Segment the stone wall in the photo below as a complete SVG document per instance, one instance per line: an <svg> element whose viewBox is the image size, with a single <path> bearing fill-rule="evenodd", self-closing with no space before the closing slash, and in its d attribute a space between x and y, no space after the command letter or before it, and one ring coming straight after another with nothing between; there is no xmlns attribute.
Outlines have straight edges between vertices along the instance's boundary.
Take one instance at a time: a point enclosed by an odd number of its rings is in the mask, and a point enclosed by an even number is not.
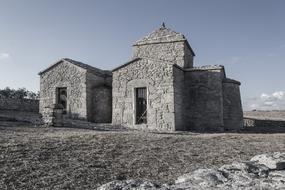
<svg viewBox="0 0 285 190"><path fill-rule="evenodd" d="M171 63L148 59L142 59L117 70L113 71L113 124L121 124L125 126L132 127L139 129L164 130L172 131L175 130L174 111L174 100L173 77L173 67ZM134 100L135 98L134 89L138 87L147 87L147 124L135 125L135 107Z"/></svg>
<svg viewBox="0 0 285 190"><path fill-rule="evenodd" d="M90 121L96 123L111 123L112 121L112 88L109 86L101 86L93 89L92 99L92 103L91 105L92 109Z"/></svg>
<svg viewBox="0 0 285 190"><path fill-rule="evenodd" d="M40 80L40 113L48 112L44 109L50 109L55 103L56 105L57 88L62 87L67 87L67 95L68 99L67 106L67 113L71 118L82 119L87 119L86 98L86 70L82 68L66 62L62 60L62 62L56 65L56 66L42 74Z"/></svg>
<svg viewBox="0 0 285 190"><path fill-rule="evenodd" d="M222 81L224 77L224 73L222 69L203 70L195 69L193 70L185 70L185 98L184 102L185 108L185 126L187 130L206 131L223 131L223 90Z"/></svg>
<svg viewBox="0 0 285 190"><path fill-rule="evenodd" d="M265 133L272 132L276 133L279 132L285 132L285 120L271 120L259 119L255 118L245 117L243 121L244 123L244 131L261 132Z"/></svg>
<svg viewBox="0 0 285 190"><path fill-rule="evenodd" d="M192 68L194 64L194 57L192 52L186 44L185 45L186 41L184 44L184 68Z"/></svg>
<svg viewBox="0 0 285 190"><path fill-rule="evenodd" d="M244 127L243 126L243 115L241 101L239 86L239 84L231 81L224 80L223 85L223 103L224 107L223 111L224 117L224 126L226 131L235 131L239 130Z"/></svg>
<svg viewBox="0 0 285 190"><path fill-rule="evenodd" d="M134 60L121 66L113 71L113 123L126 125L130 126L135 125L135 108L134 104L135 100L134 89L137 87L147 87L148 98L147 125L143 127L137 125L137 128L150 128L160 130L184 130L213 131L224 131L224 126L223 81L225 78L224 66L210 66L193 68L193 58L195 55L185 37L180 33L175 32L168 28L163 24L161 27L135 43L133 56ZM229 121L231 116L236 117L235 122L243 121L238 119L238 115L230 111L230 105L226 104L226 110L228 115L227 122ZM234 99L239 96L239 89L236 87L235 96L232 96L228 93L224 96L229 99ZM241 106L238 101L236 110L241 112Z"/></svg>
<svg viewBox="0 0 285 190"><path fill-rule="evenodd" d="M170 42L158 43L143 45L138 45L134 46L134 50L133 57L146 58L154 59L162 61L172 62L172 64L176 64L183 68L190 67L194 66L193 65L193 57L191 52L186 45L185 41L182 41L178 42Z"/></svg>
<svg viewBox="0 0 285 190"><path fill-rule="evenodd" d="M87 115L88 121L99 123L100 122L108 123L111 122L112 109L111 104L112 106L112 99L111 86L109 78L111 78L106 75L95 74L89 71L88 70L86 77L86 83L87 103Z"/></svg>
<svg viewBox="0 0 285 190"><path fill-rule="evenodd" d="M179 67L174 66L173 68L174 80L173 84L174 86L174 100L175 118L175 129L178 130L185 130L186 122L185 123L185 118L187 118L187 115L185 115L184 104L185 95L184 82L185 80L184 75L184 71Z"/></svg>
<svg viewBox="0 0 285 190"><path fill-rule="evenodd" d="M38 113L39 111L39 100L25 99L16 99L0 97L0 110L8 110L30 112L34 112Z"/></svg>

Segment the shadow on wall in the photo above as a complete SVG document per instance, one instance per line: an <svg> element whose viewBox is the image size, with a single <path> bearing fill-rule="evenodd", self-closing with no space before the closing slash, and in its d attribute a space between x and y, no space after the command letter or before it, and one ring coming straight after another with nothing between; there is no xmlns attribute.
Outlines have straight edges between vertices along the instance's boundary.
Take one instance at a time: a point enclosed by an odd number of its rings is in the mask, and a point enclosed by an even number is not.
<svg viewBox="0 0 285 190"><path fill-rule="evenodd" d="M96 123L111 123L112 121L112 88L109 86L104 85L102 86L98 86L93 88L92 91L92 98L91 115L89 119L89 121Z"/></svg>

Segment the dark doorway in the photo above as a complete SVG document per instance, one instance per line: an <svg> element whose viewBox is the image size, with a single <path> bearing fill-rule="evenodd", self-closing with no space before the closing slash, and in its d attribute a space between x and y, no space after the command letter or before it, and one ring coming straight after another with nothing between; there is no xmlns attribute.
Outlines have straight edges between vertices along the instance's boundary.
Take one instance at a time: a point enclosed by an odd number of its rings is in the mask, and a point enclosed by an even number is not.
<svg viewBox="0 0 285 190"><path fill-rule="evenodd" d="M136 108L136 124L148 123L147 122L147 92L145 87L143 88L136 88L135 90Z"/></svg>
<svg viewBox="0 0 285 190"><path fill-rule="evenodd" d="M57 104L62 106L63 110L64 115L66 113L67 105L67 88L65 87L61 88L57 88Z"/></svg>

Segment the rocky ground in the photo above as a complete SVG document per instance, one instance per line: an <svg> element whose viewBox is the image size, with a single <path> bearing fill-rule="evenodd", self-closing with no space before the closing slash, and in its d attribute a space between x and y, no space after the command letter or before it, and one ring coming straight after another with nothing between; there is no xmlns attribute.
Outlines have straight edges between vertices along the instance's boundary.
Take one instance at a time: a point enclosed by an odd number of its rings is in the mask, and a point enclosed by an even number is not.
<svg viewBox="0 0 285 190"><path fill-rule="evenodd" d="M229 164L235 161L240 162L251 159L254 155L266 153L271 154L275 152L285 152L285 134L233 134L229 133L213 134L179 133L152 133L132 131L99 131L83 129L55 128L36 128L22 125L22 127L0 127L0 189L95 189L106 183L116 180L139 179L147 179L150 183L157 184L157 187L167 183L168 187L174 184L178 177L198 169L207 169L211 168L215 170L225 164Z"/></svg>
<svg viewBox="0 0 285 190"><path fill-rule="evenodd" d="M225 165L217 169L198 169L191 173L185 174L177 178L174 185L164 184L160 185L149 181L140 179L132 180L116 180L101 186L98 190L112 190L116 189L127 190L151 190L193 190L214 189L226 190L239 189L245 189L250 190L255 189L270 190L275 189L281 190L285 189L285 153L281 153L277 152L272 154L264 154L255 156L249 161L239 163L238 161L231 164Z"/></svg>

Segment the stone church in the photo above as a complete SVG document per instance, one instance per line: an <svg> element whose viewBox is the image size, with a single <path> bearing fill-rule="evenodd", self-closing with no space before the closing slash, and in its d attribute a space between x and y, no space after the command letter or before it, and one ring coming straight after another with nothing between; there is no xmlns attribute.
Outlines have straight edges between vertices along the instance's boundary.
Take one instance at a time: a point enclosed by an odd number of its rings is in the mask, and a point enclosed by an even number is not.
<svg viewBox="0 0 285 190"><path fill-rule="evenodd" d="M57 110L61 110L61 118L68 120L80 120L97 123L111 123L115 126L121 126L138 129L143 129L166 131L190 130L197 131L235 131L243 128L243 116L239 86L240 82L226 77L224 66L216 65L197 67L192 66L195 54L188 41L183 35L168 28L163 25L148 35L133 44L133 55L130 61L110 71L102 70L80 62L65 58L58 61L40 73L40 112L47 123L53 120L48 120L49 116L54 115Z"/></svg>

